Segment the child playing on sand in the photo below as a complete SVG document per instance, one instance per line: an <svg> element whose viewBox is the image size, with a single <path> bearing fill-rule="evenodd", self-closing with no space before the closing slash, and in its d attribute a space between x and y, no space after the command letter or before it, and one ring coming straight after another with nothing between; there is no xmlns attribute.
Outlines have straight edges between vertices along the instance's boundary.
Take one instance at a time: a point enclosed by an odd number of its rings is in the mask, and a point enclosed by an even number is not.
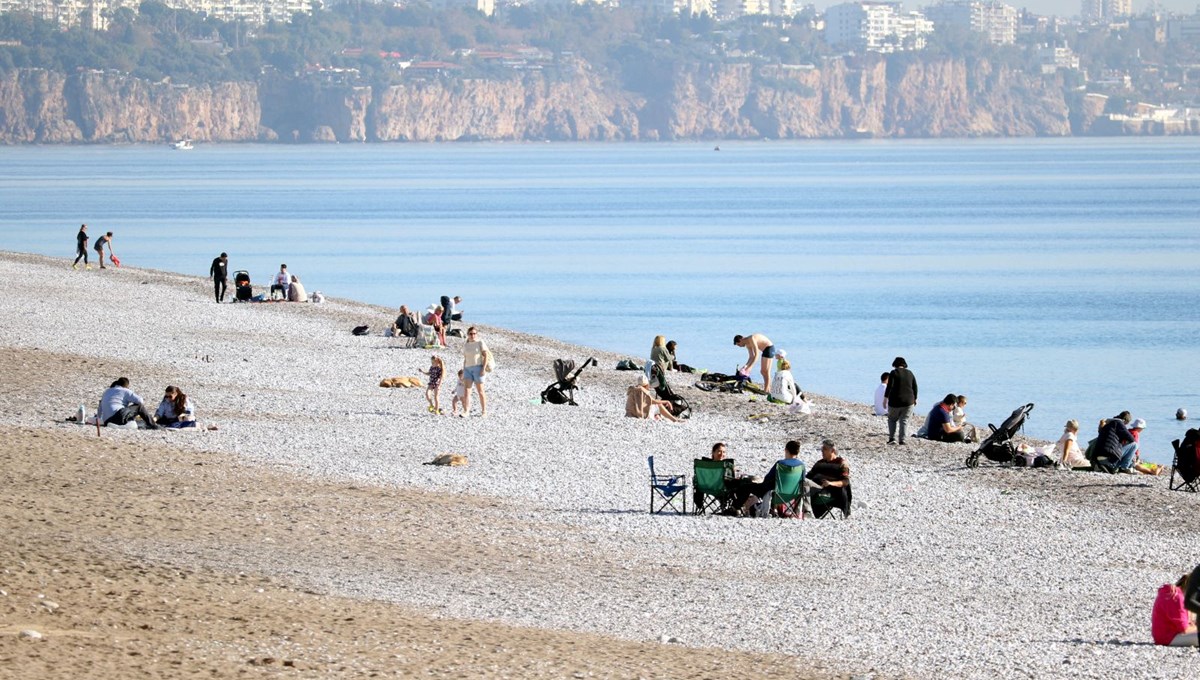
<svg viewBox="0 0 1200 680"><path fill-rule="evenodd" d="M436 355L431 356L431 364L428 372L423 371L428 377L428 383L425 395L428 403L428 410L432 413L441 415L439 390L444 369L444 365L442 359Z"/></svg>
<svg viewBox="0 0 1200 680"><path fill-rule="evenodd" d="M458 380L454 391L454 395L452 399L452 415L456 415L460 406L464 408L463 401L466 391L466 386L464 380L464 372L460 368L457 373Z"/></svg>
<svg viewBox="0 0 1200 680"><path fill-rule="evenodd" d="M1128 429L1135 442L1138 442L1138 448L1135 454L1133 469L1140 473L1150 475L1158 475L1164 470L1163 466L1153 463L1142 462L1140 459L1140 435L1146 425L1145 419L1138 418L1131 423Z"/></svg>

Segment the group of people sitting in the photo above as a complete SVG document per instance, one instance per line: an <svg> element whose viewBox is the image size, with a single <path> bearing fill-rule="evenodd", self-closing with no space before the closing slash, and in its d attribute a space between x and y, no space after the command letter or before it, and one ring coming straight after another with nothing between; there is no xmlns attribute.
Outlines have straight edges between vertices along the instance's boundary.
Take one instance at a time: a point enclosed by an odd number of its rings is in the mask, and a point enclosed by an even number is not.
<svg viewBox="0 0 1200 680"><path fill-rule="evenodd" d="M754 477L737 470L732 464L725 468L726 486L730 491L730 496L723 500L725 513L738 516L760 516L768 514L785 517L795 516L795 510L791 504L773 502L769 508L763 506L776 487L777 470L780 466L788 468L802 467L805 463L799 458L801 446L798 441L793 440L786 442L783 457L771 465L761 477ZM821 442L821 457L807 470L803 487L812 493L822 492L830 496L825 502L830 505L843 508L844 514L849 515L850 469L845 459L840 456L833 440L826 439ZM723 461L727 459L727 445L721 441L712 446L711 454L702 460ZM705 500L703 492L697 489L693 499L697 508L702 507Z"/></svg>
<svg viewBox="0 0 1200 680"><path fill-rule="evenodd" d="M464 319L460 305L462 301L461 296L441 296L439 303L431 305L421 314L412 311L404 305L400 307L397 318L390 328L390 334L394 337L419 338L421 325L431 328L437 344L442 348L446 347L446 335L452 323Z"/></svg>
<svg viewBox="0 0 1200 680"><path fill-rule="evenodd" d="M286 264L280 264L280 270L273 280L270 290L270 298L274 300L278 292L281 300L292 302L308 302L307 292L297 276L289 272Z"/></svg>
<svg viewBox="0 0 1200 680"><path fill-rule="evenodd" d="M120 377L102 394L97 411L96 422L101 426L125 426L136 422L139 417L146 428L153 430L162 427L176 429L196 426L195 411L192 400L176 386L167 386L162 400L153 415L147 409L142 398L130 389L130 381L125 377Z"/></svg>
<svg viewBox="0 0 1200 680"><path fill-rule="evenodd" d="M1117 415L1099 422L1097 437L1088 442L1085 450L1078 445L1079 422L1073 419L1066 422L1063 434L1056 443L1054 451L1059 467L1071 469L1100 469L1104 471L1158 475L1165 469L1161 465L1140 461L1140 436L1146 425L1144 418L1133 419L1129 411L1124 411Z"/></svg>

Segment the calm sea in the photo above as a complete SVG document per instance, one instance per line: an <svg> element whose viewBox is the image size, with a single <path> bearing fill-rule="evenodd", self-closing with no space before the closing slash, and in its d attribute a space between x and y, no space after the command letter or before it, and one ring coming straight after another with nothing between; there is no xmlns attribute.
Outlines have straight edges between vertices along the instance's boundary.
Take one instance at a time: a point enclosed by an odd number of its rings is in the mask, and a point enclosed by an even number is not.
<svg viewBox="0 0 1200 680"><path fill-rule="evenodd" d="M1132 139L760 143L606 145L498 144L331 146L201 146L190 152L157 147L0 148L0 248L71 258L78 224L87 221L93 234L114 230L116 250L126 264L204 275L217 252L230 252L232 269L247 269L260 285L285 261L310 290L392 306L425 306L443 294L462 294L468 318L643 357L657 333L679 341L682 362L729 373L745 354L730 343L734 333L763 332L788 351L803 389L867 402L894 355L904 355L919 378L925 408L947 392L966 393L973 422L998 422L1021 403L1036 402L1029 433L1056 439L1066 418L1079 418L1088 434L1097 419L1127 409L1150 422L1144 437L1150 458L1170 462L1170 442L1186 429L1172 418L1180 406L1200 417L1200 299L1200 138Z"/></svg>

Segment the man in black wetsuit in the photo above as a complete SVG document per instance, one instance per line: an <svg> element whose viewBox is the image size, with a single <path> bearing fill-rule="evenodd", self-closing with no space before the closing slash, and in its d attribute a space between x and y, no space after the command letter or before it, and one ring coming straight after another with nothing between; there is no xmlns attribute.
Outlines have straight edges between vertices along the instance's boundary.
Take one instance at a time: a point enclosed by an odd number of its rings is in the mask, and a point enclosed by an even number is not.
<svg viewBox="0 0 1200 680"><path fill-rule="evenodd" d="M210 276L214 282L216 303L222 303L227 289L228 263L228 253L222 252L218 257L214 259L210 268Z"/></svg>
<svg viewBox="0 0 1200 680"><path fill-rule="evenodd" d="M90 270L91 267L88 261L88 245L89 237L87 233L87 224L82 224L77 235L77 256L73 264L73 269L78 269L78 263L82 257L86 269Z"/></svg>

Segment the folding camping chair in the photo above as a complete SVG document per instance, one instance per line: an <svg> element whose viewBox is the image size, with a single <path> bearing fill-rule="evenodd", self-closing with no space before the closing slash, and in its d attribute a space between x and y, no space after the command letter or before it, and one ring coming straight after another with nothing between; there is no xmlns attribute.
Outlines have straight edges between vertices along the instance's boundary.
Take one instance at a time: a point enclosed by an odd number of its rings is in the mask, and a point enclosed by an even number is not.
<svg viewBox="0 0 1200 680"><path fill-rule="evenodd" d="M1174 440L1172 444L1174 448L1174 458L1169 486L1170 490L1181 490L1200 493L1200 429L1190 429L1182 440ZM1177 473L1179 477L1178 484L1176 480Z"/></svg>
<svg viewBox="0 0 1200 680"><path fill-rule="evenodd" d="M686 492L687 486L684 475L661 475L656 473L654 465L654 456L648 456L648 463L650 471L650 514L661 514L669 508L677 514L686 514Z"/></svg>
<svg viewBox="0 0 1200 680"><path fill-rule="evenodd" d="M770 500L770 508L772 513L780 517L789 517L803 519L804 513L806 466L802 463L796 466L789 466L777 463L775 469L775 485Z"/></svg>
<svg viewBox="0 0 1200 680"><path fill-rule="evenodd" d="M852 486L848 484L844 487L822 488L818 486L812 488L809 495L810 509L813 517L817 519L831 518L838 519L846 519L850 514L852 502Z"/></svg>
<svg viewBox="0 0 1200 680"><path fill-rule="evenodd" d="M733 477L734 460L694 459L693 489L694 513L701 515L707 512L717 514L727 509L733 501L733 490L727 482Z"/></svg>

